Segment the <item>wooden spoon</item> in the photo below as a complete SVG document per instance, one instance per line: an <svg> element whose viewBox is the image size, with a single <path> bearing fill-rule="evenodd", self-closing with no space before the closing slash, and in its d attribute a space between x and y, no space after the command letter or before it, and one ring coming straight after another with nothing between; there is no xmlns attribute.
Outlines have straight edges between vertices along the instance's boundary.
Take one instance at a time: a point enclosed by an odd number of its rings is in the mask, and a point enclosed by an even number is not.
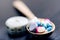
<svg viewBox="0 0 60 40"><path fill-rule="evenodd" d="M24 5L26 4L21 1L16 0L16 1L13 2L13 6L21 12L30 19L32 19L36 17L32 12L27 6L28 5Z"/></svg>
<svg viewBox="0 0 60 40"><path fill-rule="evenodd" d="M26 4L24 3L20 0L21 1L17 0L19 1L14 1L13 4L13 6L21 12L30 19L33 20L31 19L38 20L39 23L40 21L38 19L33 13L27 6L28 5L24 5Z"/></svg>

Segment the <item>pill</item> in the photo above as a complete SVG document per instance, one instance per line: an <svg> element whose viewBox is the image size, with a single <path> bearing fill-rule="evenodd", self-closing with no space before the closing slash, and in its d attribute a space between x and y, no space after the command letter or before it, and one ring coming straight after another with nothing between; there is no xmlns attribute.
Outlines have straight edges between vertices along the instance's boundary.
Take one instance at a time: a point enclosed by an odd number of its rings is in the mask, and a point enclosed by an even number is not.
<svg viewBox="0 0 60 40"><path fill-rule="evenodd" d="M37 27L36 30L37 33L41 33L45 32L45 28L43 27Z"/></svg>
<svg viewBox="0 0 60 40"><path fill-rule="evenodd" d="M47 24L47 28L49 27L53 27L52 26L51 24Z"/></svg>
<svg viewBox="0 0 60 40"><path fill-rule="evenodd" d="M45 21L50 22L50 20L49 19L45 19Z"/></svg>
<svg viewBox="0 0 60 40"><path fill-rule="evenodd" d="M34 30L37 26L37 24L35 23L31 23L29 29L30 31Z"/></svg>
<svg viewBox="0 0 60 40"><path fill-rule="evenodd" d="M48 32L52 30L52 27L48 27L47 30Z"/></svg>
<svg viewBox="0 0 60 40"><path fill-rule="evenodd" d="M32 32L36 33L36 32L36 28L31 31Z"/></svg>
<svg viewBox="0 0 60 40"><path fill-rule="evenodd" d="M40 22L36 22L38 26L41 26L41 23Z"/></svg>

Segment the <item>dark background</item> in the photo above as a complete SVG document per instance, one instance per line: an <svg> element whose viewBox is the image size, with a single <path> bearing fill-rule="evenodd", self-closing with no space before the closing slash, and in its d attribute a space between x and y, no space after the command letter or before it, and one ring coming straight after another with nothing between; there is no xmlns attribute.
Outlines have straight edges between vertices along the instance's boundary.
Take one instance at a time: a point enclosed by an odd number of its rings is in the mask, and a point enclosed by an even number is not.
<svg viewBox="0 0 60 40"><path fill-rule="evenodd" d="M22 0L31 10L37 17L42 18L48 18L55 23L56 27L56 29L52 35L49 37L51 38L46 40L60 40L60 0ZM6 30L5 21L10 17L14 16L18 16L19 15L20 17L21 13L20 13L14 9L12 4L13 0L0 0L0 40L27 40L26 37L26 36L15 38L11 38L7 35Z"/></svg>

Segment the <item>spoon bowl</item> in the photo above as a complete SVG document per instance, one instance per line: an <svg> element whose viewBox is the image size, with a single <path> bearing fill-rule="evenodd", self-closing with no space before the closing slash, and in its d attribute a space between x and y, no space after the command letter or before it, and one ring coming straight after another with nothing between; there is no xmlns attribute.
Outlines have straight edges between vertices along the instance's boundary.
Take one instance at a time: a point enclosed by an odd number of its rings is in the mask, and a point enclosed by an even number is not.
<svg viewBox="0 0 60 40"><path fill-rule="evenodd" d="M44 38L48 37L54 32L55 28L55 26L53 22L51 22L52 26L52 30L49 32L40 33L36 33L29 31L29 23L26 27L27 32L28 30L28 33L35 37L40 37ZM43 18L39 18L39 20L43 20Z"/></svg>

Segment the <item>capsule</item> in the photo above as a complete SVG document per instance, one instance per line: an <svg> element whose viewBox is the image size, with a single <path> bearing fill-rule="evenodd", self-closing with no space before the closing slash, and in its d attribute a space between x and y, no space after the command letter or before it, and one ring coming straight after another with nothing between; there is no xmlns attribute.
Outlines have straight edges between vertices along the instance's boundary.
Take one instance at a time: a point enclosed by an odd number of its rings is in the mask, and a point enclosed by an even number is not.
<svg viewBox="0 0 60 40"><path fill-rule="evenodd" d="M52 27L48 27L47 30L48 32L52 30Z"/></svg>
<svg viewBox="0 0 60 40"><path fill-rule="evenodd" d="M37 27L36 30L37 33L41 33L45 32L45 28L40 26L41 27Z"/></svg>
<svg viewBox="0 0 60 40"><path fill-rule="evenodd" d="M35 23L31 23L29 29L31 31L33 31L37 26L37 24Z"/></svg>

